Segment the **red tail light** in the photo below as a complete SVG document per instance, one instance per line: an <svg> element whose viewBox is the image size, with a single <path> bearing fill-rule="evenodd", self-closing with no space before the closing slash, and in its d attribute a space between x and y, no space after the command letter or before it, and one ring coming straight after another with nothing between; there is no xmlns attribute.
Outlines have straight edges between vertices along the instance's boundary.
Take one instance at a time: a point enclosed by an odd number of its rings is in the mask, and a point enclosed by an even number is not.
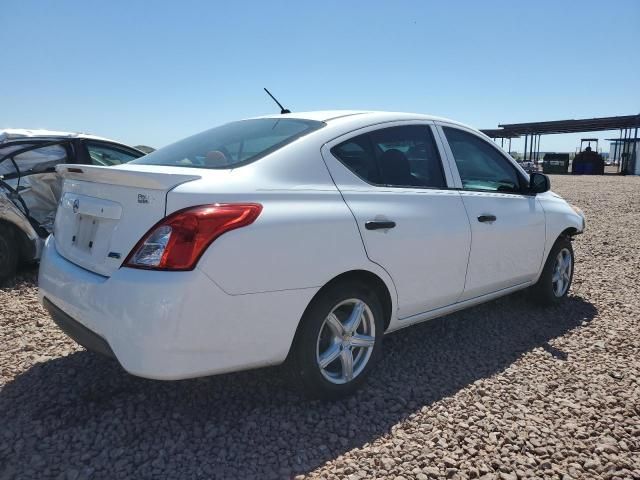
<svg viewBox="0 0 640 480"><path fill-rule="evenodd" d="M248 203L246 204L216 204L191 207L175 212L160 221L145 234L125 260L124 265L128 267L159 270L189 270L193 269L201 256L210 244L221 235L228 231L249 225L254 222L262 210L262 205L258 204Z"/></svg>

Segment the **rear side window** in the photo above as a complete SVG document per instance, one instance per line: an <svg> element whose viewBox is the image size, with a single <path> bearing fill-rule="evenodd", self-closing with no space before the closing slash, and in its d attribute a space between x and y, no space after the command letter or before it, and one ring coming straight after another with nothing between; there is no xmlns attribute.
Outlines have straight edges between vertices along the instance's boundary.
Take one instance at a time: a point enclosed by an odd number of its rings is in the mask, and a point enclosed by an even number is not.
<svg viewBox="0 0 640 480"><path fill-rule="evenodd" d="M234 122L208 130L172 144L131 162L135 164L160 165L216 169L230 169L252 162L279 149L298 138L324 126L323 122L299 119L283 118L266 118Z"/></svg>
<svg viewBox="0 0 640 480"><path fill-rule="evenodd" d="M463 189L504 192L521 192L522 180L513 165L489 143L474 135L456 128L442 127L451 149L462 181Z"/></svg>
<svg viewBox="0 0 640 480"><path fill-rule="evenodd" d="M358 176L369 183L376 184L383 184L381 177L375 154L373 150L369 133L352 138L336 146L331 149L332 154L338 158L346 167Z"/></svg>
<svg viewBox="0 0 640 480"><path fill-rule="evenodd" d="M446 184L442 168L441 160L430 128L426 124L385 128L364 134L346 141L334 147L331 151L346 167L368 183L398 187L445 188Z"/></svg>
<svg viewBox="0 0 640 480"><path fill-rule="evenodd" d="M67 162L67 149L62 145L58 144L48 145L49 146L38 147L34 144L32 149L26 151L13 156L15 163L11 161L11 157L6 157L0 164L0 175L10 178L19 174L23 176L36 173L43 173L51 170L58 164ZM20 144L0 149L0 156L29 147L31 145L25 144ZM15 169L17 165L19 172Z"/></svg>
<svg viewBox="0 0 640 480"><path fill-rule="evenodd" d="M92 165L107 166L120 165L120 164L129 162L141 156L140 154L136 155L132 153L105 145L94 143L87 143L86 145Z"/></svg>

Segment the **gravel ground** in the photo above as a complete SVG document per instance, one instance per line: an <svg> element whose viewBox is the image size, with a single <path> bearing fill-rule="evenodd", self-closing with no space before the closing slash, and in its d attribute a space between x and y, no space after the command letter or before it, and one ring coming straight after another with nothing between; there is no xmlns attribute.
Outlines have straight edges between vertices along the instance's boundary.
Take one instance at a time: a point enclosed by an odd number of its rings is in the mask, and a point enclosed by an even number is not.
<svg viewBox="0 0 640 480"><path fill-rule="evenodd" d="M640 177L581 177L552 177L553 189L584 209L588 218L588 232L576 240L577 269L570 297L560 306L542 310L530 304L522 293L393 334L385 339L385 355L369 384L353 398L332 404L305 401L282 380L279 368L169 383L139 379L124 373L114 361L86 352L60 333L37 302L34 270L24 271L15 284L0 290L0 478L304 478L501 478L640 478L640 299Z"/></svg>

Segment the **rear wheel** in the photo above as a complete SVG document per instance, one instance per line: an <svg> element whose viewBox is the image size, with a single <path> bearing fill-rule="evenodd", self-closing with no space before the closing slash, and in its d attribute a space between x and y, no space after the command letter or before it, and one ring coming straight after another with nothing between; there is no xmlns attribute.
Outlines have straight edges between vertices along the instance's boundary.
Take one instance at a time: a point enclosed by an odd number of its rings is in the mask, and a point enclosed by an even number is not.
<svg viewBox="0 0 640 480"><path fill-rule="evenodd" d="M383 333L383 309L373 290L362 284L353 281L331 287L314 300L305 313L293 347L291 361L295 380L300 384L307 395L315 398L336 399L353 393L364 381L380 352Z"/></svg>
<svg viewBox="0 0 640 480"><path fill-rule="evenodd" d="M541 303L547 305L558 303L567 295L572 282L574 267L574 255L570 239L564 236L558 239L552 248L550 252L539 280L533 288L533 292L536 299Z"/></svg>
<svg viewBox="0 0 640 480"><path fill-rule="evenodd" d="M16 271L16 267L18 262L18 252L17 245L15 241L13 233L9 228L4 225L0 225L0 283L14 276Z"/></svg>

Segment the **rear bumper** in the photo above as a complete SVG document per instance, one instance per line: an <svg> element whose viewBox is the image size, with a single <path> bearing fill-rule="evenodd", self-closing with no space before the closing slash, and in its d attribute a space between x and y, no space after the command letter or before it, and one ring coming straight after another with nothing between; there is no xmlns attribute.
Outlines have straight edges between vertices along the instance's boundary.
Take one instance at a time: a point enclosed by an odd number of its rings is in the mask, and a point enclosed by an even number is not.
<svg viewBox="0 0 640 480"><path fill-rule="evenodd" d="M68 261L56 251L54 237L49 237L44 246L39 275L39 296L63 331L90 350L109 352L132 374L148 378L168 380L203 376L281 363L286 358L299 321L317 288L238 295L228 295L198 269L187 272L167 272L120 268L109 278L88 271Z"/></svg>
<svg viewBox="0 0 640 480"><path fill-rule="evenodd" d="M90 330L80 323L76 321L44 297L43 304L54 321L62 331L79 344L89 350L112 358L116 358L114 354L106 340Z"/></svg>

